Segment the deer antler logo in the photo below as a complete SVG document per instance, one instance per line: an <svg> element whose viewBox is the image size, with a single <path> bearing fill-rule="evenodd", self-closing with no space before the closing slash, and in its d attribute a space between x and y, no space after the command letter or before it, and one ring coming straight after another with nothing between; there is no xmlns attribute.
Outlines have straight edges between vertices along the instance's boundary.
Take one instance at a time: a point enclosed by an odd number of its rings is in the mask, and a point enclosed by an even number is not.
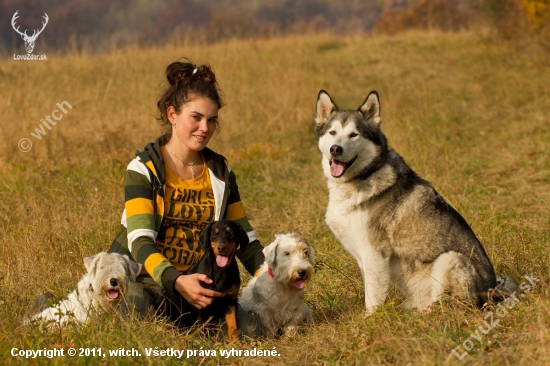
<svg viewBox="0 0 550 366"><path fill-rule="evenodd" d="M46 13L43 17L45 21L41 23L44 24L43 25L41 30L34 30L32 36L28 36L26 32L27 30L23 32L19 31L19 25L16 29L16 20L19 16L18 15L18 9L13 16L11 23L14 30L21 35L25 43L25 47L28 54L32 53L36 40L39 34L43 31L47 24L49 19Z"/></svg>

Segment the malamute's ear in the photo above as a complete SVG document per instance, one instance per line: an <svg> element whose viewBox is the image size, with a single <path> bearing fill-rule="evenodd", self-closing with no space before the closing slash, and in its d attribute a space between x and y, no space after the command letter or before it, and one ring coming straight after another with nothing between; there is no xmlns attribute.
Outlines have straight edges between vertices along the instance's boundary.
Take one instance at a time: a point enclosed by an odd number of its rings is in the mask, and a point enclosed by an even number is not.
<svg viewBox="0 0 550 366"><path fill-rule="evenodd" d="M325 123L328 119L334 112L338 111L338 108L329 95L325 90L321 90L318 95L315 121L316 125L320 125Z"/></svg>
<svg viewBox="0 0 550 366"><path fill-rule="evenodd" d="M381 123L380 112L381 108L380 107L379 95L378 95L377 91L371 91L363 103L357 110L364 115L365 120L372 120L375 124L379 125Z"/></svg>

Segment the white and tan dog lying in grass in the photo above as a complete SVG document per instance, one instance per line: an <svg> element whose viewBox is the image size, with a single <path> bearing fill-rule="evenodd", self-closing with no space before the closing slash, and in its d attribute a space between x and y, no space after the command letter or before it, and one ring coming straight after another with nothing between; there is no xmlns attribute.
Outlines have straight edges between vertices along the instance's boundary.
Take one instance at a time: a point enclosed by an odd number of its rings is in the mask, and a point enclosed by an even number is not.
<svg viewBox="0 0 550 366"><path fill-rule="evenodd" d="M100 311L114 312L124 296L130 280L134 282L141 269L141 265L129 259L128 256L115 253L100 253L96 255L84 258L84 264L87 272L78 283L77 289L68 295L67 299L34 315L30 315L26 322L39 321L41 325L49 326L55 324L61 325L71 321L82 323L86 322L90 316ZM47 293L39 298L33 309L42 306L38 302L46 300L54 295Z"/></svg>
<svg viewBox="0 0 550 366"><path fill-rule="evenodd" d="M296 234L287 234L285 235L276 235L276 240L262 250L265 256L265 263L261 266L258 276L251 279L247 286L243 289L240 304L245 311L252 311L257 314L262 325L263 335L269 338L274 338L279 335L288 336L295 335L300 325L313 322L313 318L309 309L303 301L305 284L312 277L314 260L314 251L306 239Z"/></svg>

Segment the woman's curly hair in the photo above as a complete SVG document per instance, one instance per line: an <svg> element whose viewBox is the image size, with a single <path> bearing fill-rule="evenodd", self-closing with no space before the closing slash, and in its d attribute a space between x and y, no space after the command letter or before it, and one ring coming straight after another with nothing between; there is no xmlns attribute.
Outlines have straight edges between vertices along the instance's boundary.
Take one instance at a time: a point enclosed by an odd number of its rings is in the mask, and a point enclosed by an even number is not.
<svg viewBox="0 0 550 366"><path fill-rule="evenodd" d="M159 120L161 127L165 133L170 133L172 129L167 116L167 110L170 106L174 107L176 113L180 113L183 105L197 96L209 99L216 103L220 109L223 105L215 75L208 64L197 66L188 60L189 62L176 61L168 65L166 69L166 77L169 84L167 88L163 93L157 104L160 115L157 119Z"/></svg>

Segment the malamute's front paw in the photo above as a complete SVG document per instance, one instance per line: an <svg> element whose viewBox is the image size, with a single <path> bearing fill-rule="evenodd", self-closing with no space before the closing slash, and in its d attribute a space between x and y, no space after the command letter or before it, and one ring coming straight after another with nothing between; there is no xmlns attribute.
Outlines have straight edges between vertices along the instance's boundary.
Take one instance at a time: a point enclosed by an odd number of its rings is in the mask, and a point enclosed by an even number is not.
<svg viewBox="0 0 550 366"><path fill-rule="evenodd" d="M429 316L431 313L435 308L435 307L433 303L426 306L422 309L421 314L424 316Z"/></svg>
<svg viewBox="0 0 550 366"><path fill-rule="evenodd" d="M363 314L363 318L367 318L371 316L376 312L377 308L378 307L367 307L365 313Z"/></svg>

